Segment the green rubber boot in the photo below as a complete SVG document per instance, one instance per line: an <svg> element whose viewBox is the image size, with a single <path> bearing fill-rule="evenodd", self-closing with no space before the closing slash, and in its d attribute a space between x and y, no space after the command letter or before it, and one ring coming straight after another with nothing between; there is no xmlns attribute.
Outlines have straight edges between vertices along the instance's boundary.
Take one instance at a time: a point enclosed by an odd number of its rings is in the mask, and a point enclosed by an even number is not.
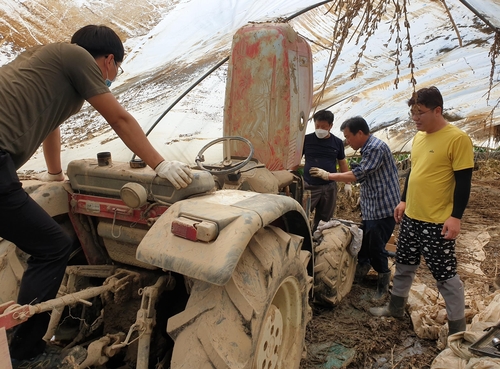
<svg viewBox="0 0 500 369"><path fill-rule="evenodd" d="M377 287L377 291L374 297L375 300L379 300L384 297L385 297L388 292L391 274L390 272L386 273L380 273L378 274Z"/></svg>
<svg viewBox="0 0 500 369"><path fill-rule="evenodd" d="M388 305L381 307L374 307L369 309L370 313L375 316L382 317L382 316L399 318L400 319L404 317L406 304L408 299L407 297L402 297L394 295L391 295L390 301Z"/></svg>
<svg viewBox="0 0 500 369"><path fill-rule="evenodd" d="M354 281L354 283L359 284L361 284L363 280L371 269L371 265L367 263L363 264L357 264L356 267Z"/></svg>
<svg viewBox="0 0 500 369"><path fill-rule="evenodd" d="M457 320L452 321L448 321L448 325L449 329L448 336L449 336L456 333L465 331L466 329L466 321L465 316L464 318Z"/></svg>

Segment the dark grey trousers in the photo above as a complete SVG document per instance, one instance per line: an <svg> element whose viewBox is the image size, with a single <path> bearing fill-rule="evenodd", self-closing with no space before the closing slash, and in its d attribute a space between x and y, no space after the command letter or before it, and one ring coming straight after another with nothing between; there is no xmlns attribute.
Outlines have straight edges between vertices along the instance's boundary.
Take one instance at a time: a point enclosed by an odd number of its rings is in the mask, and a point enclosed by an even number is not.
<svg viewBox="0 0 500 369"><path fill-rule="evenodd" d="M336 204L337 196L337 183L333 181L331 183L324 185L310 185L306 183L305 189L311 191L311 212L315 209L314 223L312 229L313 233L316 229L320 220L329 221L333 216Z"/></svg>
<svg viewBox="0 0 500 369"><path fill-rule="evenodd" d="M6 151L0 150L0 236L12 242L23 251L30 255L27 269L24 274L21 283L17 302L22 305L27 304L35 304L55 298L64 275L71 248L72 240L54 220L24 191L17 175L15 166L10 156ZM45 347L45 343L42 339L46 331L50 317L48 313L41 313L32 317L26 322L16 327L10 345L10 353L12 358L20 360L32 358L42 352Z"/></svg>

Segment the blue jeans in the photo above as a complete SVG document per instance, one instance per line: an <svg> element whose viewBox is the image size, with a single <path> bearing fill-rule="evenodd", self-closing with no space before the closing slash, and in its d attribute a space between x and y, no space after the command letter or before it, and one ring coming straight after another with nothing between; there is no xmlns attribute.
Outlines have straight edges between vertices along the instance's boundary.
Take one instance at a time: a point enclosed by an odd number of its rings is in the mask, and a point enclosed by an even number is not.
<svg viewBox="0 0 500 369"><path fill-rule="evenodd" d="M22 278L17 303L22 304L35 304L55 298L64 275L66 266L71 250L72 240L54 220L24 191L17 175L15 166L9 154L0 149L0 236L12 242L23 251L30 255L27 268ZM42 339L47 329L50 317L47 312L35 315L24 323L16 327L11 340L10 348L11 358L21 360L31 358L43 352L46 343Z"/></svg>
<svg viewBox="0 0 500 369"><path fill-rule="evenodd" d="M385 248L395 228L395 220L392 216L386 218L374 220L363 220L361 226L363 230L363 236L362 245L358 255L358 264L370 264L375 271L379 273L386 273L390 272L388 265L388 253Z"/></svg>

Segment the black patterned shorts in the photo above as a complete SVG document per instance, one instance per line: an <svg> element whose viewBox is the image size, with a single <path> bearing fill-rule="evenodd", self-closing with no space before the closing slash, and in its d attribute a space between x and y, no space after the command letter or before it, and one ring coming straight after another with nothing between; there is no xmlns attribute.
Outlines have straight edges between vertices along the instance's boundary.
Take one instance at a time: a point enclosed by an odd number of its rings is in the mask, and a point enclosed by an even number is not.
<svg viewBox="0 0 500 369"><path fill-rule="evenodd" d="M456 275L457 261L455 253L455 240L445 240L441 233L444 224L419 221L408 217L404 215L400 228L397 246L396 262L401 264L410 265L419 265L422 254L428 267L434 277L438 281L442 281L450 279Z"/></svg>

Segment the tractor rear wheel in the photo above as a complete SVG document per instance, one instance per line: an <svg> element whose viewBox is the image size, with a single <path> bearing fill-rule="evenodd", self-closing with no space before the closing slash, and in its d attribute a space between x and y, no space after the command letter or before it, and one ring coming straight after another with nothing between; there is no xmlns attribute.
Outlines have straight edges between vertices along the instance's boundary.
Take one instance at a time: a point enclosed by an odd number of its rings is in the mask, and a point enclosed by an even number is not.
<svg viewBox="0 0 500 369"><path fill-rule="evenodd" d="M270 226L260 230L254 235L242 256L229 282L222 287L195 280L185 311L169 319L167 330L175 341L171 363L171 369L213 368L272 369L298 369L303 351L306 325L311 317L311 309L308 303L309 290L312 286L312 277L308 277L306 268L310 258L310 252L300 250L304 238L284 232L279 228Z"/></svg>
<svg viewBox="0 0 500 369"><path fill-rule="evenodd" d="M323 239L321 243L315 247L315 259L314 294L315 302L331 307L336 305L350 292L354 278L357 258L351 256L347 249L352 239L349 228L343 225L323 230Z"/></svg>

